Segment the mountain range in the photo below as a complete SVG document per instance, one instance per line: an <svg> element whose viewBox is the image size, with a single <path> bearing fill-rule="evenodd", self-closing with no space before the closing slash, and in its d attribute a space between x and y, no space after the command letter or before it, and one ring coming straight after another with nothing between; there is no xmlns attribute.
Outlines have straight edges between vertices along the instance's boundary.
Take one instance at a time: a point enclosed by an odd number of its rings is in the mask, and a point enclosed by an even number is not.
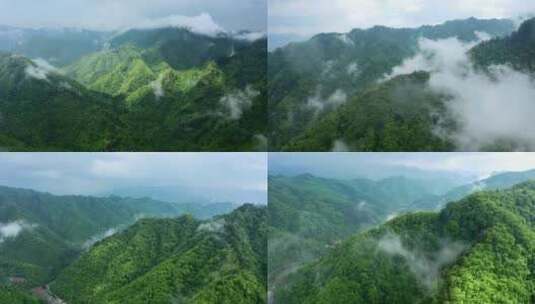
<svg viewBox="0 0 535 304"><path fill-rule="evenodd" d="M223 214L232 214L232 227L243 233L239 221L247 221L250 214L247 210L252 210L251 215L262 208L252 206L244 207L234 214L235 205L226 203L217 204L173 203L154 200L147 198L135 199L116 196L102 197L74 196L60 196L23 189L0 187L0 299L12 299L13 303L26 303L24 299L32 299L29 290L42 299L47 293L40 289L56 279L66 267L77 261L80 256L92 251L101 240L130 231L137 231L137 227L144 227L159 236L165 232L157 230L166 228L166 232L178 235L185 233L181 228L204 226L211 227L212 220L216 223L225 222L225 218L216 217ZM193 246L196 241L189 239L187 243ZM261 221L257 218L256 225L261 225ZM191 238L198 236L192 232ZM240 233L236 238L243 237Z"/></svg>
<svg viewBox="0 0 535 304"><path fill-rule="evenodd" d="M265 150L266 80L267 38L248 40L246 35L223 34L212 36L195 33L185 28L159 28L155 29L134 29L114 34L72 30L40 31L9 29L0 31L0 50L9 51L0 54L0 148L11 151L214 151L238 151ZM22 48L28 43L38 41L39 47ZM18 39L15 48L9 37ZM63 59L52 60L57 55ZM64 50L66 54L55 54Z"/></svg>
<svg viewBox="0 0 535 304"><path fill-rule="evenodd" d="M454 96L431 87L430 78L436 71L417 66L416 70L406 71L400 68L411 59L433 60L434 53L422 51L422 46L439 47L432 42L445 41L452 44L454 38L459 44L471 48L467 51L468 65L473 65L476 71L483 70L493 79L492 72L487 68L498 65L507 65L520 72L531 71L534 19L526 20L517 31L512 21L504 19L493 19L485 20L471 19L449 21L439 25L414 28L393 28L378 26L366 30L356 29L346 34L332 33L319 34L304 42L292 43L270 52L268 57L269 125L270 151L447 151L472 149L476 150L506 151L530 148L530 143L517 142L515 138L497 136L476 147L466 147L459 143L459 137L466 123L448 106Z"/></svg>
<svg viewBox="0 0 535 304"><path fill-rule="evenodd" d="M484 196L488 193L500 195L508 191L517 193L525 187L532 189L535 171L498 173L488 178L464 185L432 193L426 189L433 189L428 181L398 177L375 181L365 179L341 180L316 177L308 174L291 177L287 176L271 176L269 186L269 267L268 278L271 303L326 303L335 299L340 303L444 303L443 298L431 300L426 297L429 293L425 284L408 285L406 277L413 277L413 268L420 272L415 274L423 277L422 268L429 271L433 278L424 277L422 281L434 280L433 291L439 281L439 270L432 259L446 259L450 249L457 250L458 240L443 236L433 236L433 243L421 245L436 249L422 257L421 247L409 254L415 243L435 232L435 223L427 225L433 218L445 213L461 203L453 203L462 199L465 210L457 210L460 214L470 212L472 197ZM384 260L385 256L372 256L377 251L378 241L383 240L387 250L396 249L408 260L406 265L390 265L391 260ZM398 231L410 223L420 234ZM509 204L504 195L492 199L492 203ZM532 211L520 209L518 215L529 218ZM470 226L478 225L467 220L458 225ZM405 237L411 239L412 244L399 243ZM369 237L376 241L373 248L368 246ZM371 297L366 288L374 289L377 294ZM348 274L348 277L334 276L335 272ZM352 252L353 247L368 253ZM442 248L443 243L450 244L453 248ZM389 273L382 273L387 266L397 268L388 269ZM527 182L526 186L508 189ZM494 209L490 208L486 213L492 214ZM362 268L350 268L357 265ZM351 276L351 272L360 275Z"/></svg>

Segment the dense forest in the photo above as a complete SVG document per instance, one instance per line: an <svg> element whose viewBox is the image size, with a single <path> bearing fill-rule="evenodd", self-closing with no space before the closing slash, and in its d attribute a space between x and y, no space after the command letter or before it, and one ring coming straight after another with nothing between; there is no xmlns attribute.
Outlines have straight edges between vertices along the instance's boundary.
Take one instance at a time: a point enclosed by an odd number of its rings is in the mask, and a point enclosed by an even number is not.
<svg viewBox="0 0 535 304"><path fill-rule="evenodd" d="M383 232L378 239L391 237L389 226L405 218L425 219L435 212L451 208L451 202L458 201L478 191L505 191L514 185L535 179L535 170L521 172L507 172L494 175L488 178L461 186L449 185L444 180L416 179L401 177L393 177L375 181L364 179L345 180L322 178L307 174L292 177L286 176L269 176L269 183L269 267L268 278L270 295L272 303L327 303L338 298L337 293L341 291L340 303L360 303L357 299L362 298L362 303L419 303L413 298L394 298L403 293L404 287L397 291L381 288L383 295L373 302L362 289L351 290L352 286L359 286L359 281L390 262L377 259L365 262L360 267L374 267L369 269L345 269L347 263L358 263L361 257L360 253L347 257L348 261L342 262L339 255L333 256L336 252L360 246L358 242L377 236L375 230ZM323 283L315 281L313 273L325 270L326 277L335 270L345 273L363 272L362 276L354 277L354 282L349 282L343 277L338 277L331 290L320 298L305 298L308 287L315 292ZM380 286L391 283L390 278L384 279L387 274L378 274L374 282ZM403 272L401 276L411 276L410 271L398 265L391 273ZM299 291L290 286L298 285L305 276L309 285L301 286ZM327 259L333 263L328 270L318 265ZM434 232L428 226L418 228L422 234ZM457 244L452 240L443 237L436 245L445 240ZM422 260L424 266L431 261ZM400 279L392 277L392 283ZM472 225L464 221L462 225ZM383 279L388 282L377 283ZM398 245L394 236L394 245ZM426 290L421 291L426 296ZM445 301L437 300L439 304ZM346 289L350 294L345 295ZM365 232L368 228L372 232Z"/></svg>
<svg viewBox="0 0 535 304"><path fill-rule="evenodd" d="M142 199L123 198L116 196L105 197L67 196L60 196L23 189L0 187L0 299L13 299L0 303L33 303L28 291L45 285L54 280L62 270L76 260L80 254L86 251L101 240L126 229L131 225L144 218L171 218L190 213L191 220L200 221L208 219L214 216L232 211L232 205L224 203L218 204L171 203L158 201L146 198Z"/></svg>
<svg viewBox="0 0 535 304"><path fill-rule="evenodd" d="M365 30L356 29L346 34L318 34L306 42L293 43L270 52L268 59L268 70L270 151L449 151L468 148L459 146L455 139L462 129L464 122L447 106L454 97L450 93L432 88L429 83L431 71L417 71L388 77L395 69L419 54L422 40L435 41L454 38L468 46L474 45L468 54L475 69L484 70L492 65L508 65L519 71L532 71L535 19L526 20L516 32L511 20L482 20L472 18L464 20L450 21L440 25L415 28L391 28L378 26ZM505 137L479 145L477 150L504 151L527 149L513 139ZM495 76L486 71L490 80ZM434 56L424 52L424 56Z"/></svg>
<svg viewBox="0 0 535 304"><path fill-rule="evenodd" d="M267 208L244 205L227 215L219 216L209 221L199 221L187 215L176 219L142 220L126 230L97 244L61 273L51 286L53 292L69 303L241 303L266 303L267 241Z"/></svg>
<svg viewBox="0 0 535 304"><path fill-rule="evenodd" d="M20 47L9 47L9 41L0 41L0 59L0 144L3 150L19 151L254 151L266 149L266 127L267 100L266 83L267 39L248 40L239 35L222 34L210 36L194 33L184 28L160 28L147 30L131 30L115 35L89 32L53 31L22 32L23 42ZM51 64L41 58L55 58L54 55L64 55ZM56 51L57 43L67 41L62 52ZM95 41L99 46L87 46L88 40Z"/></svg>
<svg viewBox="0 0 535 304"><path fill-rule="evenodd" d="M335 244L331 250L319 259L304 266L288 276L287 283L278 287L272 297L279 303L532 303L535 292L535 283L533 277L534 262L535 231L532 215L535 211L535 183L527 182L506 190L493 190L477 192L449 205L438 213L428 212L410 213L397 217L378 227L355 235L342 242Z"/></svg>

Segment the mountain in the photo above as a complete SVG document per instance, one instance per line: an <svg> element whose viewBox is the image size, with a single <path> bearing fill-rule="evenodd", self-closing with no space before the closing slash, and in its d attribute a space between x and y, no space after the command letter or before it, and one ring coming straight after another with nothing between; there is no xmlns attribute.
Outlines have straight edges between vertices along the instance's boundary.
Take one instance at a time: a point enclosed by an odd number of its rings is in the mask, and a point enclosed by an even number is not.
<svg viewBox="0 0 535 304"><path fill-rule="evenodd" d="M484 190L501 190L509 188L517 184L535 179L535 170L527 170L529 171L513 172L508 172L498 173L490 177L457 187L454 188L442 195L432 195L416 200L409 206L407 210L421 210L434 211L442 209L447 203L458 200L474 192Z"/></svg>
<svg viewBox="0 0 535 304"><path fill-rule="evenodd" d="M267 208L244 205L227 215L219 216L209 221L200 221L188 216L172 219L144 219L124 231L98 243L60 274L50 287L56 295L70 303L216 303L266 303L267 231Z"/></svg>
<svg viewBox="0 0 535 304"><path fill-rule="evenodd" d="M105 198L78 196L59 196L27 190L4 187L0 187L0 261L0 281L10 277L23 277L27 286L33 287L47 283L63 268L75 259L79 253L99 240L125 228L141 218L148 217L172 217L187 213L204 218L233 210L216 206L193 206L193 204L176 204L146 199L135 199L112 196Z"/></svg>
<svg viewBox="0 0 535 304"><path fill-rule="evenodd" d="M413 201L438 194L430 191L438 181L429 181L412 179L401 177L393 177L377 181L365 179L341 180L322 178L307 174L292 177L282 176L269 176L269 183L269 274L270 290L286 283L287 276L303 265L323 255L339 242L359 231L379 224L407 209Z"/></svg>
<svg viewBox="0 0 535 304"><path fill-rule="evenodd" d="M381 84L382 80L406 59L410 58L418 52L418 42L422 38L435 40L456 37L465 42L477 42L483 32L495 37L505 37L515 29L511 20L481 20L471 19L450 21L440 25L415 28L391 28L379 26L364 30L356 29L346 34L326 33L317 35L305 42L293 43L269 53L268 70L270 149L274 151L299 149L328 151L336 148L334 142L346 136L352 136L349 150L379 150L390 144L381 138L376 139L389 123L395 128L401 127L407 129L406 133L417 133L418 140L409 147L403 145L402 150L451 150L451 144L437 139L428 128L437 122L433 111L441 111L440 95L431 97L429 92L420 90L419 86L425 86L426 76L422 74L410 75ZM359 110L357 119L339 121L333 113L343 105L347 105L355 111ZM415 82L415 88L408 86L403 89L409 91L408 105L392 100L403 93L394 89L402 82ZM328 141L324 138L304 139L315 132L331 135ZM411 115L403 111L409 107L418 109L417 114ZM379 105L368 103L368 98L380 101ZM367 132L364 136L360 134L339 134ZM320 124L328 130L316 127ZM430 141L424 140L431 135Z"/></svg>
<svg viewBox="0 0 535 304"><path fill-rule="evenodd" d="M88 90L78 83L62 75L56 70L40 62L31 61L21 56L4 53L0 53L0 123L1 127L0 136L0 145L8 150L37 150L41 151L58 150L82 150L86 151L107 150L112 144L118 121L116 117L121 116L120 111L112 98L96 92ZM3 141L4 137L12 140Z"/></svg>
<svg viewBox="0 0 535 304"><path fill-rule="evenodd" d="M475 63L481 67L487 67L493 65L501 65L506 64L511 66L517 70L531 73L535 71L535 18L531 18L523 22L517 31L508 36L496 38L482 43L475 47L471 51L471 55Z"/></svg>
<svg viewBox="0 0 535 304"><path fill-rule="evenodd" d="M527 182L506 190L478 192L449 205L439 213L414 213L398 217L377 228L356 235L337 245L326 255L319 260L309 264L290 276L289 283L276 290L276 294L272 294L272 300L281 303L332 303L333 298L338 303L532 303L535 283L533 275L535 240L535 182Z"/></svg>
<svg viewBox="0 0 535 304"><path fill-rule="evenodd" d="M458 127L456 123L447 111L445 105L446 97L431 91L428 86L429 72L416 72L408 75L402 75L386 82L371 86L342 105L328 113L323 118L319 118L306 131L290 140L282 149L290 151L410 151L451 151L455 148L454 143L439 134L436 130L453 133Z"/></svg>
<svg viewBox="0 0 535 304"><path fill-rule="evenodd" d="M252 41L231 35L222 34L215 37L197 34L182 28L163 28L151 30L131 30L106 38L104 47L86 54L58 69L43 59L30 60L17 53L0 54L0 124L5 127L0 134L0 146L3 150L16 151L38 150L43 151L253 151L266 149L266 121L267 105L266 76L267 38Z"/></svg>
<svg viewBox="0 0 535 304"><path fill-rule="evenodd" d="M19 54L31 58L41 58L57 66L64 66L73 62L90 53L98 51L104 46L105 42L111 35L112 33L70 28L49 28L33 29L5 26L0 26L0 51L2 51Z"/></svg>

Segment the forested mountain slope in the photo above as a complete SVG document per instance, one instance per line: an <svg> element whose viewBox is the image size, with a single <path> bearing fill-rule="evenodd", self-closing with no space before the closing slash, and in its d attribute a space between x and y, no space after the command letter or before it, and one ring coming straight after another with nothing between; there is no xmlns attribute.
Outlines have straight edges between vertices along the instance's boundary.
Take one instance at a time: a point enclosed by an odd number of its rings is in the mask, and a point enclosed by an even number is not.
<svg viewBox="0 0 535 304"><path fill-rule="evenodd" d="M267 208L244 205L228 215L220 216L208 221L199 221L187 215L176 219L142 220L126 230L97 244L59 275L58 279L52 284L52 290L69 303L168 303L172 302L185 303L266 303L267 239Z"/></svg>
<svg viewBox="0 0 535 304"><path fill-rule="evenodd" d="M334 303L355 303L532 303L535 295L534 267L535 233L535 183L527 182L506 190L478 192L448 206L439 213L417 213L401 216L378 228L356 235L336 246L329 254L301 269L291 276L285 288L278 289L274 297L279 303Z"/></svg>
<svg viewBox="0 0 535 304"><path fill-rule="evenodd" d="M29 60L17 54L6 53L0 56L0 123L3 127L0 136L0 147L5 150L18 151L32 150L73 151L243 151L266 150L267 107L266 76L267 38L251 41L235 36L223 34L214 37L194 33L184 28L161 28L150 30L130 30L108 39L103 47L82 57L59 69L40 59Z"/></svg>
<svg viewBox="0 0 535 304"><path fill-rule="evenodd" d="M399 212L407 210L411 203L430 196L439 195L435 192L431 192L433 181L428 181L398 177L375 181L365 179L341 180L322 178L307 174L293 177L269 176L269 209L270 213L269 224L270 229L269 240L269 281L272 289L279 285L284 285L287 275L299 268L303 263L311 261L328 252L334 245L360 230L382 223Z"/></svg>
<svg viewBox="0 0 535 304"><path fill-rule="evenodd" d="M0 187L0 266L0 280L4 280L10 277L23 277L27 285L32 287L46 283L54 277L58 271L69 264L81 251L100 239L110 235L134 223L137 219L145 217L170 217L188 213L203 217L216 215L217 213L208 214L202 205L195 207L189 204L176 204L145 199L134 199L115 197L102 198L78 196L58 196L29 190ZM212 208L212 212L220 212L220 209Z"/></svg>
<svg viewBox="0 0 535 304"><path fill-rule="evenodd" d="M535 18L524 21L517 31L506 37L502 37L483 42L474 48L471 52L472 57L477 65L483 67L487 67L493 65L498 65L507 64L513 67L514 69L531 73L535 71Z"/></svg>
<svg viewBox="0 0 535 304"><path fill-rule="evenodd" d="M462 41L468 42L477 41L483 33L496 37L502 37L512 32L514 28L511 20L479 20L471 17L470 19L450 21L440 25L398 29L379 26L364 30L357 29L345 34L326 33L318 35L305 42L293 43L269 53L268 67L270 114L269 122L272 150L291 150L287 143L308 128L316 124L319 119L345 102L354 103L355 95L372 86L408 58L416 54L420 37L434 40L457 37ZM305 150L315 150L318 146L306 146Z"/></svg>

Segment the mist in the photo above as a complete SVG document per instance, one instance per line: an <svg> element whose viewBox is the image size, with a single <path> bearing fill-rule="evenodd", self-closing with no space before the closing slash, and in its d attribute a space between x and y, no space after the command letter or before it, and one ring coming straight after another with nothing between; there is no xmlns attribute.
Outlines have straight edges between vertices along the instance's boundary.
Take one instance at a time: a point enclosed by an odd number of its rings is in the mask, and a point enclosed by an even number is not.
<svg viewBox="0 0 535 304"><path fill-rule="evenodd" d="M427 290L432 291L437 287L441 279L440 272L442 268L454 262L461 253L467 249L466 245L460 242L453 242L446 240L442 240L440 248L431 254L409 249L404 246L399 236L392 233L388 233L379 240L378 245L378 249L392 256L397 255L402 256L407 264L411 272L415 275L418 280Z"/></svg>
<svg viewBox="0 0 535 304"><path fill-rule="evenodd" d="M35 225L27 223L28 222L21 220L17 220L19 221L15 221L6 223L1 223L0 221L0 244L3 243L6 239L15 238L23 231L32 229L36 227Z"/></svg>
<svg viewBox="0 0 535 304"><path fill-rule="evenodd" d="M492 66L486 71L476 70L470 60L469 50L478 43L464 43L455 38L434 41L422 38L419 42L420 52L412 58L406 60L399 66L394 68L391 74L387 78L416 71L429 71L431 76L429 83L430 88L436 92L448 96L446 103L448 114L459 124L459 128L454 132L437 128L433 131L437 136L441 136L451 140L456 143L458 150L467 151L475 151L488 149L500 143L511 145L514 150L523 151L531 151L535 149L535 126L532 122L535 112L535 85L530 76L504 65ZM480 41L488 39L488 35L479 32Z"/></svg>
<svg viewBox="0 0 535 304"><path fill-rule="evenodd" d="M251 107L253 103L253 99L259 96L260 92L256 90L250 85L243 90L238 90L228 94L224 96L220 99L220 103L228 110L229 114L229 118L232 120L239 120L245 111Z"/></svg>

